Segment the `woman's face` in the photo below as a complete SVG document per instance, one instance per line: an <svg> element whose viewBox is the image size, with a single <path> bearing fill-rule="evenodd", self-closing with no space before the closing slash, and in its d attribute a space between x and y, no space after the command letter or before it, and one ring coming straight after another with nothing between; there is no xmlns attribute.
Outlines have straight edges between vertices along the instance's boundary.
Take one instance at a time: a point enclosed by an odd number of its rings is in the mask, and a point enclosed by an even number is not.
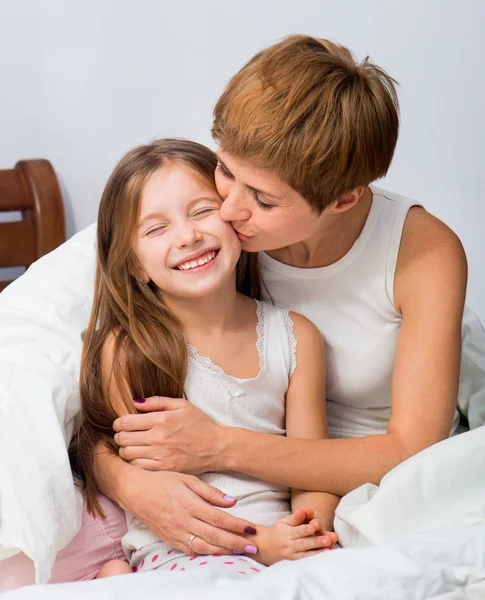
<svg viewBox="0 0 485 600"><path fill-rule="evenodd" d="M319 228L321 217L312 209L307 201L272 171L256 167L227 153L222 149L218 150L218 164L215 177L218 191L224 201L220 211L221 218L231 223L241 241L243 249L250 252L267 251L286 247L308 238Z"/></svg>
<svg viewBox="0 0 485 600"><path fill-rule="evenodd" d="M152 280L166 297L181 298L195 298L209 295L231 280L241 251L241 245L230 224L220 218L221 199L210 182L190 168L176 165L169 165L158 170L149 178L143 190L134 250L142 269L141 275L147 281Z"/></svg>

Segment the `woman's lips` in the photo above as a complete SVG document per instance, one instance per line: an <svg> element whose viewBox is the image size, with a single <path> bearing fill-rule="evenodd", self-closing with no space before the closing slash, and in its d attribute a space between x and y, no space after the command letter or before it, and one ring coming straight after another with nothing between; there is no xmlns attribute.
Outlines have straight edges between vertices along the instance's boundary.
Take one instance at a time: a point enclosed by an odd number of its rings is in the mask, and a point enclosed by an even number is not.
<svg viewBox="0 0 485 600"><path fill-rule="evenodd" d="M237 231L236 232L236 233L240 241L243 242L249 239L251 239L252 236L247 236Z"/></svg>

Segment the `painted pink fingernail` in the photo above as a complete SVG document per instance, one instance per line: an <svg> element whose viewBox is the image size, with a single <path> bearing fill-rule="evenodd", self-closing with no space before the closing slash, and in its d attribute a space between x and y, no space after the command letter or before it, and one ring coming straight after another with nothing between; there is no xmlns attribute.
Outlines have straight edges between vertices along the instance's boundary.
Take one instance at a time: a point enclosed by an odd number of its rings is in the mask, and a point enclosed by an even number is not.
<svg viewBox="0 0 485 600"><path fill-rule="evenodd" d="M256 533L256 529L254 527L248 526L247 525L244 530L245 533L255 535Z"/></svg>
<svg viewBox="0 0 485 600"><path fill-rule="evenodd" d="M246 545L244 548L245 552L249 554L257 554L258 551L256 546L252 545Z"/></svg>
<svg viewBox="0 0 485 600"><path fill-rule="evenodd" d="M229 502L237 500L237 498L233 496L227 495L225 495L224 498L224 500Z"/></svg>
<svg viewBox="0 0 485 600"><path fill-rule="evenodd" d="M146 402L146 399L142 398L135 398L134 397L133 402L141 404Z"/></svg>

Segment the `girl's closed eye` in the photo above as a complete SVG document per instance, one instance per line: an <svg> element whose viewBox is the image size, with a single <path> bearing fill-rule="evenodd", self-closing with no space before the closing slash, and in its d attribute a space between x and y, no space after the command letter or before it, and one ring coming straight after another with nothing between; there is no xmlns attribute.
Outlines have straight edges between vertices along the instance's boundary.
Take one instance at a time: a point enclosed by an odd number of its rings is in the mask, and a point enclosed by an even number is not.
<svg viewBox="0 0 485 600"><path fill-rule="evenodd" d="M203 217L216 211L219 210L219 206L215 207L211 207L205 208L197 211L192 215L195 217Z"/></svg>
<svg viewBox="0 0 485 600"><path fill-rule="evenodd" d="M167 229L167 225L161 225L157 226L147 232L146 233L147 236L150 236L156 233L162 233Z"/></svg>

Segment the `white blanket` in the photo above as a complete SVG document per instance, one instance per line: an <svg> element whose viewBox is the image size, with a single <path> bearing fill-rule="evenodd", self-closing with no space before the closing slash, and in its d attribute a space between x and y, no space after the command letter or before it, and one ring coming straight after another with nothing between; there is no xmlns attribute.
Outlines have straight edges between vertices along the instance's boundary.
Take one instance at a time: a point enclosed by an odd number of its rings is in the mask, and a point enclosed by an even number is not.
<svg viewBox="0 0 485 600"><path fill-rule="evenodd" d="M235 581L222 572L214 573L207 571L179 573L154 572L106 579L92 582L32 587L4 594L5 600L37 600L75 599L89 596L90 600L131 600L140 596L143 600L168 599L250 599L276 598L280 600L307 599L363 600L367 599L400 600L438 599L442 600L485 599L485 426L442 442L422 452L399 466L386 476L379 487L365 485L343 498L337 512L336 528L343 545L359 546L325 553L311 559L276 565L248 581Z"/></svg>
<svg viewBox="0 0 485 600"><path fill-rule="evenodd" d="M371 600L483 600L485 596L485 524L461 529L451 528L403 537L392 544L369 548L338 550L300 561L279 563L248 581L242 581L221 577L221 571L212 573L208 570L180 573L155 571L82 583L32 587L6 593L1 598L7 600L75 600L87 598L91 600L133 600L138 597L147 600L260 600L274 599L281 600Z"/></svg>

